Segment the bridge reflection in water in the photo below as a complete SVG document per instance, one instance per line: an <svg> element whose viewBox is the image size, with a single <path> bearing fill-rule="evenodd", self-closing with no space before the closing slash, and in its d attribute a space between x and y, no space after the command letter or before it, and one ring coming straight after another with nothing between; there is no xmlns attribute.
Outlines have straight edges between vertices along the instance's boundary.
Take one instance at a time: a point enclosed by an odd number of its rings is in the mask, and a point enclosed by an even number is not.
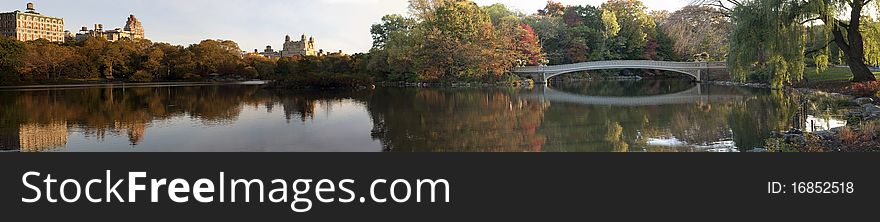
<svg viewBox="0 0 880 222"><path fill-rule="evenodd" d="M749 110L734 108L753 103L762 103L761 95L738 90L728 87L715 87L703 84L670 86L669 91L635 95L631 93L611 90L583 91L575 85L547 86L522 91L517 95L522 99L535 101L549 107L542 129L550 135L556 135L545 144L545 150L555 150L561 146L565 150L580 150L585 143L595 147L613 147L612 151L625 152L656 151L723 152L737 152L759 145L764 130L740 130L730 112L749 112ZM612 85L623 87L644 87L652 85L650 80L646 85L626 83ZM577 85L593 85L592 81ZM551 133L573 131L569 133ZM758 131L762 132L753 136Z"/></svg>
<svg viewBox="0 0 880 222"><path fill-rule="evenodd" d="M734 146L743 150L762 145L771 132L788 129L797 109L795 100L778 92L718 86L696 86L690 81L644 81L627 81L579 82L573 86L552 84L547 88L526 89L488 88L383 88L354 91L276 91L248 85L230 85L124 88L103 87L59 90L26 90L0 91L0 133L0 150L37 151L218 151L222 152L257 151L295 151L494 152L562 152L703 151Z"/></svg>
<svg viewBox="0 0 880 222"><path fill-rule="evenodd" d="M710 93L710 86L698 84L687 90L674 93L660 95L638 96L599 96L585 95L556 90L551 87L539 87L534 90L520 95L526 98L533 99L549 102L559 102L590 105L623 106L650 106L680 104L706 104L711 102L726 101L735 101L749 98L749 96L727 92L729 94Z"/></svg>

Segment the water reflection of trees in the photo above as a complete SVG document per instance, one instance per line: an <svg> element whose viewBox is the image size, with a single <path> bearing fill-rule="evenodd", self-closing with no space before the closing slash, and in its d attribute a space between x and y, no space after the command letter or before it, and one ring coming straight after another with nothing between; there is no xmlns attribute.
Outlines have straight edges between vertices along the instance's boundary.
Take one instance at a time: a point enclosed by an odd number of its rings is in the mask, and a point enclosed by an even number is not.
<svg viewBox="0 0 880 222"><path fill-rule="evenodd" d="M299 121L306 121L315 118L316 107L324 107L326 112L330 112L333 106L344 100L349 100L363 104L366 104L366 100L370 97L371 92L366 90L283 90L281 91L274 91L274 95L277 99L278 103L283 106L284 115L288 122L295 119ZM272 106L267 105L267 109L271 112Z"/></svg>
<svg viewBox="0 0 880 222"><path fill-rule="evenodd" d="M516 98L508 92L500 90L410 89L382 89L376 91L368 105L375 124L374 137L382 141L386 149L392 151L496 151L517 152L542 151L546 138L540 131L545 107L542 103Z"/></svg>
<svg viewBox="0 0 880 222"><path fill-rule="evenodd" d="M110 135L126 136L130 143L136 145L144 140L153 124L177 118L187 118L205 125L221 125L235 122L246 108L256 109L264 108L268 113L281 108L287 121L307 121L314 118L319 106L330 109L341 101L354 101L366 105L374 124L373 137L381 142L389 151L495 151L518 152L547 151L679 151L676 147L649 146L646 141L651 138L675 138L689 144L705 144L722 140L732 140L743 149L761 145L772 130L786 130L795 114L796 98L786 94L718 87L711 88L712 94L734 94L749 95L739 99L690 104L632 107L584 105L535 100L520 96L533 93L518 89L418 89L383 88L372 90L346 91L276 91L248 85L225 85L220 86L120 88L99 88L64 90L0 91L0 149L45 150L66 142L67 128L100 138ZM38 141L30 143L5 143L23 138ZM651 89L664 86L646 85Z"/></svg>
<svg viewBox="0 0 880 222"><path fill-rule="evenodd" d="M265 90L253 85L216 85L185 87L93 88L59 90L4 91L0 93L0 138L8 149L21 149L22 128L36 126L53 126L64 122L64 128L72 127L86 135L102 139L108 135L126 135L132 145L136 145L142 141L148 133L148 129L154 122L176 118L187 118L198 121L203 125L222 125L231 123L237 120L245 107L265 107L269 113L277 105L281 105L288 120L295 118L303 122L313 116L317 103L329 103L345 98L351 98L360 94L347 92L309 92L279 91ZM42 130L30 130L37 134L45 134L60 127L35 127ZM64 136L65 144L67 131L57 133L58 137Z"/></svg>
<svg viewBox="0 0 880 222"><path fill-rule="evenodd" d="M368 105L375 124L374 137L382 141L389 151L556 151L560 152L583 151L616 152L639 151L682 151L686 147L653 146L646 144L649 138L674 138L690 145L705 145L721 141L733 141L741 148L747 149L760 145L772 130L782 130L787 128L795 110L791 98L780 94L723 87L711 88L712 93L728 95L745 95L741 99L712 101L700 103L634 107L582 105L523 99L517 90L451 90L429 89L383 89L376 92Z"/></svg>
<svg viewBox="0 0 880 222"><path fill-rule="evenodd" d="M791 98L765 92L749 91L726 87L713 87L711 93L729 95L749 95L737 100L710 101L702 103L636 107L604 106L588 106L569 104L555 104L545 112L543 131L550 139L546 147L551 147L553 151L676 151L686 147L658 146L648 146L647 140L653 138L673 138L690 145L709 145L714 142L733 140L740 149L749 149L763 144L763 139L769 136L771 130L782 130L789 126L789 121L796 109L792 105Z"/></svg>

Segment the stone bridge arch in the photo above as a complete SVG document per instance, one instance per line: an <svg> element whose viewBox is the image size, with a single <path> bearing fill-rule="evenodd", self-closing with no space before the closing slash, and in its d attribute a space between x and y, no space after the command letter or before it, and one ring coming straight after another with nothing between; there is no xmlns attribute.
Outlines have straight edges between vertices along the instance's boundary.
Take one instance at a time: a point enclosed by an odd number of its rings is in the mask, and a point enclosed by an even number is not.
<svg viewBox="0 0 880 222"><path fill-rule="evenodd" d="M675 62L644 60L611 60L607 61L599 61L560 65L548 66L537 66L517 67L513 68L511 72L521 76L530 78L539 83L545 83L551 78L557 76L581 71L616 69L641 69L671 71L684 74L692 77L698 82L705 80L704 76L707 74L709 69L726 69L726 64L719 62Z"/></svg>

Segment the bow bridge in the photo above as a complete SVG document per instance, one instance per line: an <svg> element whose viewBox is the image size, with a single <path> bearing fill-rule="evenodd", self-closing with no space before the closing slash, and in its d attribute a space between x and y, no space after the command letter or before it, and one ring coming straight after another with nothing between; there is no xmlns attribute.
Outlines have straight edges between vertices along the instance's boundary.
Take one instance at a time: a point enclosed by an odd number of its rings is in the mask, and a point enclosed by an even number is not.
<svg viewBox="0 0 880 222"><path fill-rule="evenodd" d="M659 70L676 72L688 75L694 77L696 81L703 81L705 76L710 69L726 69L726 64L723 62L676 62L643 60L610 60L608 61L599 61L560 65L546 66L537 66L517 67L513 68L511 72L521 76L530 78L537 83L546 83L550 78L561 75L574 72L594 70L621 69L638 69Z"/></svg>

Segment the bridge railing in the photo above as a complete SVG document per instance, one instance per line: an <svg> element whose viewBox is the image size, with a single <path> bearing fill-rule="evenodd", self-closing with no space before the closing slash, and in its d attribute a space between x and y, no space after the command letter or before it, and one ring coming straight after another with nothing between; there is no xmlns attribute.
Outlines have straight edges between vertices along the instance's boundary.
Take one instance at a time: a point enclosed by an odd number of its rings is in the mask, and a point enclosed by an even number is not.
<svg viewBox="0 0 880 222"><path fill-rule="evenodd" d="M609 60L607 61L596 61L571 64L548 66L539 66L517 67L512 70L515 72L549 72L561 70L576 69L586 67L626 67L665 68L688 69L713 68L722 68L726 67L726 63L722 62L678 62L662 61L640 60Z"/></svg>

